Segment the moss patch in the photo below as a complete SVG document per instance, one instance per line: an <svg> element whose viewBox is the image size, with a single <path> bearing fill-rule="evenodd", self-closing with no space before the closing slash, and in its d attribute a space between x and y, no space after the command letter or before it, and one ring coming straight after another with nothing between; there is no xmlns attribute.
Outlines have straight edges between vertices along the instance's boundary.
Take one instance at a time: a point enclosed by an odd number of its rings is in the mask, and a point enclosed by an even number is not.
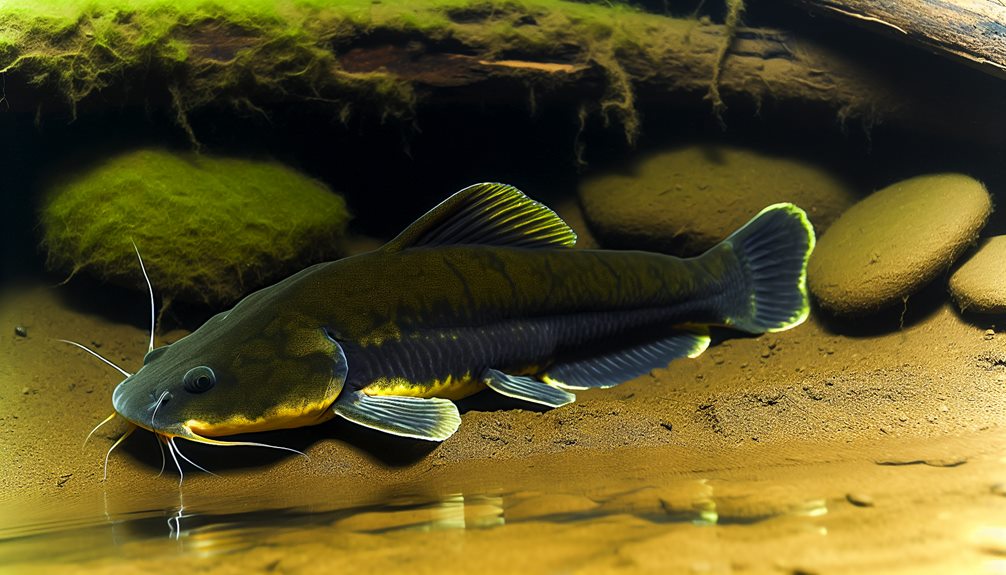
<svg viewBox="0 0 1006 575"><path fill-rule="evenodd" d="M167 297L226 306L244 294L310 263L338 255L348 215L344 200L316 181L277 163L145 149L114 156L83 172L66 176L49 186L40 215L50 267L75 272L85 270L103 279L145 289L130 240L139 247L155 290Z"/></svg>
<svg viewBox="0 0 1006 575"><path fill-rule="evenodd" d="M593 108L622 122L630 142L640 130L629 67L638 62L660 63L669 49L684 50L681 33L667 33L693 24L647 13L620 4L596 4L548 0L418 0L375 3L368 0L235 0L227 3L202 0L93 0L85 3L54 0L10 0L0 14L0 73L16 72L37 87L58 90L75 113L77 104L92 94L113 86L142 91L148 100L161 99L176 108L179 125L196 139L187 121L187 112L210 103L226 103L242 110L262 112L269 99L308 100L330 104L343 118L357 102L376 106L383 116L408 117L416 102L415 83L381 71L351 73L339 64L340 49L376 38L418 38L427 46L439 43L482 58L546 57L602 68L607 90Z"/></svg>

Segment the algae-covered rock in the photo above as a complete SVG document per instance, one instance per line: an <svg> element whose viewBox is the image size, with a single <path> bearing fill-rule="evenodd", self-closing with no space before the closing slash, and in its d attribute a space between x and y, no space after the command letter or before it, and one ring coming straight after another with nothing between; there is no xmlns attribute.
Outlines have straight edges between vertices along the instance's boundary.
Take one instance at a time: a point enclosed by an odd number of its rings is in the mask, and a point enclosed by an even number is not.
<svg viewBox="0 0 1006 575"><path fill-rule="evenodd" d="M321 183L278 163L173 152L160 149L144 149L113 156L80 172L65 175L50 183L43 200L40 216L50 268L89 272L100 278L135 287L144 286L131 241L139 248L155 290L167 297L225 306L255 288L276 280L312 262L337 256L349 216L344 200Z"/></svg>
<svg viewBox="0 0 1006 575"><path fill-rule="evenodd" d="M726 237L768 205L779 202L793 202L806 210L817 231L825 229L856 199L855 194L839 180L821 169L797 160L773 156L746 149L724 146L689 146L649 154L625 171L601 174L585 179L580 187L580 197L586 219L600 242L607 247L647 249L688 256L699 254Z"/></svg>
<svg viewBox="0 0 1006 575"><path fill-rule="evenodd" d="M1006 260L1006 236L996 236L983 241L976 252L953 273L949 283L950 291L961 310L982 313L1006 313L1006 270L1003 265Z"/></svg>
<svg viewBox="0 0 1006 575"><path fill-rule="evenodd" d="M861 315L901 301L945 271L967 246L976 240L992 210L991 198L981 182L962 174L936 174L916 177L896 183L871 195L848 210L819 240L808 265L808 286L823 308L839 315Z"/></svg>

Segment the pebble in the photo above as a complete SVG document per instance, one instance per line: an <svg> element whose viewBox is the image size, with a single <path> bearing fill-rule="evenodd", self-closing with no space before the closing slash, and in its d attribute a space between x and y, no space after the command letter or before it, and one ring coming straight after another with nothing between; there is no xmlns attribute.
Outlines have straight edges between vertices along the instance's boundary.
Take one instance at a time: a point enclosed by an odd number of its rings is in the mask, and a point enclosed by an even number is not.
<svg viewBox="0 0 1006 575"><path fill-rule="evenodd" d="M652 250L684 256L696 255L713 246L743 225L769 204L791 201L805 210L817 230L824 230L846 209L854 203L856 195L845 183L817 166L791 158L774 156L744 148L710 145L692 145L657 151L641 158L630 168L590 176L581 183L579 193L584 216L599 241L606 247Z"/></svg>
<svg viewBox="0 0 1006 575"><path fill-rule="evenodd" d="M822 307L835 315L862 316L894 304L902 305L906 298L942 274L961 253L976 240L992 211L991 197L982 183L965 175L949 173L920 176L898 182L872 194L849 209L820 237L808 267L808 286Z"/></svg>
<svg viewBox="0 0 1006 575"><path fill-rule="evenodd" d="M19 337L23 337L21 338L27 337L28 333L27 334L27 330L24 326L18 325L15 328L15 334Z"/></svg>
<svg viewBox="0 0 1006 575"><path fill-rule="evenodd" d="M875 504L872 496L864 493L855 492L846 493L846 498L849 503L858 507L873 507Z"/></svg>
<svg viewBox="0 0 1006 575"><path fill-rule="evenodd" d="M1002 274L1002 263L1006 257L1006 236L996 236L984 240L973 254L951 275L949 285L951 293L959 308L963 311L982 313L1006 313L1006 274ZM994 338L994 330L986 330L986 339Z"/></svg>

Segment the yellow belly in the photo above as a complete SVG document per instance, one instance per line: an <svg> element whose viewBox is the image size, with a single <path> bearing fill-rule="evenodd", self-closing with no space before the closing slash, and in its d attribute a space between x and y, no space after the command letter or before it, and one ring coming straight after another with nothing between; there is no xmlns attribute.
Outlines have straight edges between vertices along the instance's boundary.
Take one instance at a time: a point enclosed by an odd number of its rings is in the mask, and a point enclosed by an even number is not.
<svg viewBox="0 0 1006 575"><path fill-rule="evenodd" d="M440 398L454 400L462 399L480 391L486 387L482 381L474 377L469 372L461 377L454 377L449 375L445 378L426 382L415 382L402 378L378 378L360 390L364 393L373 396L402 396L426 398Z"/></svg>

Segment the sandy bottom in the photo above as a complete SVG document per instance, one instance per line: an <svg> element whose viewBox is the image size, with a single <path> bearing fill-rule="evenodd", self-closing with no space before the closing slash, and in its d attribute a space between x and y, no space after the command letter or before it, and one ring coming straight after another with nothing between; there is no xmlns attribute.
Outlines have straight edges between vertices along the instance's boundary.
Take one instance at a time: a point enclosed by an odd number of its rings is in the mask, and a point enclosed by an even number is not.
<svg viewBox="0 0 1006 575"><path fill-rule="evenodd" d="M947 304L934 304L898 329L842 335L814 318L788 333L724 340L695 360L681 360L616 388L580 393L577 403L547 412L527 411L485 396L472 401L457 434L441 445L387 438L337 421L308 429L262 434L255 439L304 450L310 459L263 450L182 445L184 453L219 476L188 470L181 490L172 463L159 477L160 455L150 434L137 433L109 458L108 479L103 481L102 458L125 426L113 421L81 447L88 430L108 415L116 372L55 339L81 340L130 370L139 367L148 337L142 328L84 310L77 303L91 296L72 284L63 287L23 286L0 296L0 573L254 572L313 573L335 569L377 573L528 572L779 573L1006 572L1006 337L965 321ZM15 325L27 328L27 338L15 334Z"/></svg>

